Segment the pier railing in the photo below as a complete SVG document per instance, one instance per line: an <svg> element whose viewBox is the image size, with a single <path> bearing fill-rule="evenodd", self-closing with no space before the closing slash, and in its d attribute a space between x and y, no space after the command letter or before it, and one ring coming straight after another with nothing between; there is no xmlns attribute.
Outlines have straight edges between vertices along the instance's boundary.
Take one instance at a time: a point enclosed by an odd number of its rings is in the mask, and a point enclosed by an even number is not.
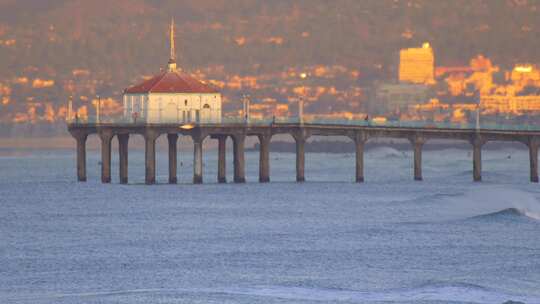
<svg viewBox="0 0 540 304"><path fill-rule="evenodd" d="M153 122L149 122L143 119L128 118L121 116L103 116L98 119L96 116L88 116L83 118L72 118L67 121L68 124L75 125L118 125L141 126L149 124L155 125L158 124L198 125L202 126L219 124L224 125L239 125L243 124L251 126L266 126L280 124L332 125L370 127L380 127L403 128L455 129L459 130L470 129L494 130L521 131L540 131L540 121L536 123L520 123L509 121L500 122L488 120L478 124L471 122L458 123L450 122L416 121L392 120L380 121L361 119L323 119L310 117L306 117L301 120L297 117L254 118L246 119L239 117L224 117L219 120L208 120L194 121L173 119L169 120L160 120L159 123Z"/></svg>

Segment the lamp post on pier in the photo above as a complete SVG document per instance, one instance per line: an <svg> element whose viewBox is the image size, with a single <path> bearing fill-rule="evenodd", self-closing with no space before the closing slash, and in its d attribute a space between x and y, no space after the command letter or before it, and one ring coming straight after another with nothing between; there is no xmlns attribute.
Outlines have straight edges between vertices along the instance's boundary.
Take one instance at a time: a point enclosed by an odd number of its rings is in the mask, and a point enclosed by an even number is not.
<svg viewBox="0 0 540 304"><path fill-rule="evenodd" d="M73 100L73 96L71 95L69 96L68 105L66 119L69 124L72 120L72 118L73 104L72 106Z"/></svg>
<svg viewBox="0 0 540 304"><path fill-rule="evenodd" d="M249 124L250 120L250 102L249 95L245 94L244 94L242 98L243 104L243 119L245 124Z"/></svg>
<svg viewBox="0 0 540 304"><path fill-rule="evenodd" d="M304 100L302 96L300 96L298 103L298 110L299 122L302 126L304 123Z"/></svg>
<svg viewBox="0 0 540 304"><path fill-rule="evenodd" d="M481 102L479 101L477 105L476 114L476 121L475 126L476 132L479 132L480 130L480 110Z"/></svg>
<svg viewBox="0 0 540 304"><path fill-rule="evenodd" d="M100 120L101 104L101 97L98 93L97 97L98 101L96 108L96 123L100 124Z"/></svg>
<svg viewBox="0 0 540 304"><path fill-rule="evenodd" d="M305 86L304 88L305 80L310 76L307 72L303 72L299 75L301 80L300 81L304 90L299 94L298 105L298 116L299 124L302 125L304 124L304 100Z"/></svg>

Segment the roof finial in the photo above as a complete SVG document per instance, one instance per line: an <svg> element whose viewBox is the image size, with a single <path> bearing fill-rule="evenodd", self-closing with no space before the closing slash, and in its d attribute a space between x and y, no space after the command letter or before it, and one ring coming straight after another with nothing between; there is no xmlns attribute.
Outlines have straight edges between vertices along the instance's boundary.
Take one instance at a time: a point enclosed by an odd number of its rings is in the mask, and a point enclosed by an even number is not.
<svg viewBox="0 0 540 304"><path fill-rule="evenodd" d="M168 68L170 72L175 72L177 67L176 63L175 44L174 22L174 16L172 19L171 17L170 32L170 58L168 64Z"/></svg>

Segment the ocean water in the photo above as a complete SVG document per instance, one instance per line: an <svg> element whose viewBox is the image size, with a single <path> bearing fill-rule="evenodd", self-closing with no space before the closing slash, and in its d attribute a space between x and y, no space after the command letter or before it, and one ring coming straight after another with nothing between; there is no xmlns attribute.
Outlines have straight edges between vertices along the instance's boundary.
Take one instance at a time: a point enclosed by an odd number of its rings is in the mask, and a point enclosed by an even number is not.
<svg viewBox="0 0 540 304"><path fill-rule="evenodd" d="M306 184L294 183L295 154L271 153L271 184L258 184L258 153L247 152L247 185L216 184L216 152L205 152L205 185L190 185L192 152L180 152L180 185L167 185L166 152L158 154L158 186L144 186L143 151L130 151L130 186L118 185L117 155L113 154L113 185L99 184L99 154L95 151L88 151L88 183L76 183L74 154L72 150L0 151L0 303L503 303L509 300L540 304L540 185L528 183L528 151L509 149L483 152L484 183L472 183L471 156L466 150L450 149L424 152L424 182L412 181L412 154L388 148L380 148L366 152L366 184L354 184L354 154L306 154Z"/></svg>

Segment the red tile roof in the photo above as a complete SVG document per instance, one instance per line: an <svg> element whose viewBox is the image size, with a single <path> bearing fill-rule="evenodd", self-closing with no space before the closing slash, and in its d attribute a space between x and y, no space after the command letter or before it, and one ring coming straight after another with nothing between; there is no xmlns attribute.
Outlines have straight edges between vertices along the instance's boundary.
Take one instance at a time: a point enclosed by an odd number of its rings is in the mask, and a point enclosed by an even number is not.
<svg viewBox="0 0 540 304"><path fill-rule="evenodd" d="M186 74L178 72L165 72L146 80L141 83L126 89L123 93L132 94L159 93L219 93L216 89Z"/></svg>

